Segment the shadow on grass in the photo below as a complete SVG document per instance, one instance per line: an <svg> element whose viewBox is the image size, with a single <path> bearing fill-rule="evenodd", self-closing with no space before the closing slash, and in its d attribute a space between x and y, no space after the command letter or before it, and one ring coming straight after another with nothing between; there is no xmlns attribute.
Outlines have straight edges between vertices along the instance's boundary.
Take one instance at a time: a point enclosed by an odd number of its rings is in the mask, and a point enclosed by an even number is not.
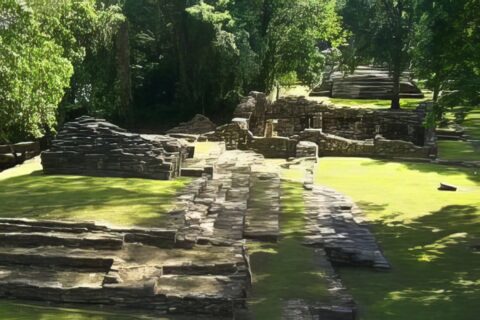
<svg viewBox="0 0 480 320"><path fill-rule="evenodd" d="M277 244L252 242L248 244L252 269L254 276L251 304L256 319L281 319L282 300L295 299L302 299L312 302L328 298L328 287L322 271L316 264L313 249L302 245L305 230L303 190L302 184L293 182L282 182L282 212L280 218L281 238Z"/></svg>
<svg viewBox="0 0 480 320"><path fill-rule="evenodd" d="M371 166L386 165L394 163L398 163L404 165L409 169L415 171L425 173L436 173L440 175L457 175L462 172L471 181L476 183L480 183L480 169L476 168L463 168L452 166L441 165L428 163L404 162L395 161L387 160L373 160L373 161L361 163L361 166Z"/></svg>
<svg viewBox="0 0 480 320"><path fill-rule="evenodd" d="M459 320L469 320L478 319L478 298L480 294L480 254L474 252L470 246L473 241L480 238L480 219L478 207L467 205L449 205L429 215L420 218L408 224L397 223L393 224L377 224L373 226L377 238L393 268L392 272L384 273L345 268L340 269L341 276L347 286L352 292L362 311L362 319L367 320L385 319L400 320L414 319Z"/></svg>
<svg viewBox="0 0 480 320"><path fill-rule="evenodd" d="M185 179L170 181L163 181L140 179L106 178L79 176L64 176L44 175L40 170L31 174L8 178L0 182L0 217L20 217L38 219L93 220L122 225L158 226L162 224L164 215L171 206L176 193L189 182Z"/></svg>

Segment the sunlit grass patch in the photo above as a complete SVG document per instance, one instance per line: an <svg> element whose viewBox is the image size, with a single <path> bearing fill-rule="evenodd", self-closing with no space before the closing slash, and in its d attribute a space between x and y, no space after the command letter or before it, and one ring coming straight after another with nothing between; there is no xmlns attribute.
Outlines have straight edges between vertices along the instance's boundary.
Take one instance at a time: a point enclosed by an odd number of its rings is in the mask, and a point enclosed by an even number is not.
<svg viewBox="0 0 480 320"><path fill-rule="evenodd" d="M383 109L389 109L391 105L391 100L382 100L378 99L374 100L360 99L346 99L330 98L329 101L330 101L339 107L343 106L350 107L362 108ZM401 99L400 104L402 109L416 109L420 103L427 101L427 99Z"/></svg>
<svg viewBox="0 0 480 320"><path fill-rule="evenodd" d="M478 318L478 298L480 294L480 287L475 285L480 279L480 254L471 248L471 244L480 239L480 173L475 169L463 169L430 164L394 163L358 158L327 158L320 160L316 175L316 182L331 187L352 197L360 206L372 224L376 237L393 267L392 271L382 273L364 270L341 268L340 273L343 281L353 294L360 307L363 320L389 319L394 320L425 319L448 320L469 320ZM459 192L441 192L436 189L441 181L459 186Z"/></svg>
<svg viewBox="0 0 480 320"><path fill-rule="evenodd" d="M61 220L96 221L100 223L122 226L161 226L165 218L164 214L172 208L174 197L178 191L188 184L189 180L184 178L168 181L141 179L51 175L44 175L39 162L32 162L0 174L0 216L6 218L23 218Z"/></svg>

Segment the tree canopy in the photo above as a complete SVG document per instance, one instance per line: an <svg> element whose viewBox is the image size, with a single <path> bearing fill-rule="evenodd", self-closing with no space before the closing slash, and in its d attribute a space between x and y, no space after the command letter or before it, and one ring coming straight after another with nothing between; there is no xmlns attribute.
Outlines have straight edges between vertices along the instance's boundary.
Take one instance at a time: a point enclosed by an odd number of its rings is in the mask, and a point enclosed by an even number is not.
<svg viewBox="0 0 480 320"><path fill-rule="evenodd" d="M252 90L270 92L277 87L297 83L312 87L321 83L327 52L340 52L340 60L351 66L361 63L381 65L389 69L393 77L392 108L399 108L399 80L403 71L412 70L417 78L433 91L440 110L451 105L478 106L480 81L479 0L297 0L64 0L4 0L0 5L0 135L7 141L41 136L55 128L57 123L85 113L108 118L129 126L156 127L188 118L197 113L202 113L221 121L228 118L238 99Z"/></svg>

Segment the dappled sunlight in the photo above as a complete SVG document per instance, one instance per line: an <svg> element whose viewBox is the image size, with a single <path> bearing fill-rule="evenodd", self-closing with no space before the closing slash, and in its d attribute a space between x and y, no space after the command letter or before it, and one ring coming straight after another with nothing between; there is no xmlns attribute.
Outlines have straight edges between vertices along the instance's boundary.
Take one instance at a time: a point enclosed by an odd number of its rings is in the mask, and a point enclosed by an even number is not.
<svg viewBox="0 0 480 320"><path fill-rule="evenodd" d="M83 309L60 307L54 307L43 304L32 304L32 302L28 302L28 305L17 302L0 300L0 319L17 320L87 320L115 320L152 319L154 318L131 315L124 312L121 314L112 312Z"/></svg>
<svg viewBox="0 0 480 320"><path fill-rule="evenodd" d="M353 198L362 209L370 221L378 241L392 266L392 271L384 273L343 268L339 269L343 281L353 294L365 319L383 319L400 320L411 319L412 313L419 319L451 320L461 313L464 319L477 319L478 302L480 274L480 256L471 247L471 243L480 239L480 181L474 170L428 164L408 163L395 163L359 158L354 159L326 158L321 160L316 173L316 182L333 188ZM459 192L441 192L437 190L439 182L447 182L459 187Z"/></svg>
<svg viewBox="0 0 480 320"><path fill-rule="evenodd" d="M418 261L427 262L431 262L437 259L445 253L445 249L450 246L456 245L460 243L466 243L467 233L455 233L440 239L431 244L426 245L422 246L418 246L407 249L415 253L418 253Z"/></svg>
<svg viewBox="0 0 480 320"><path fill-rule="evenodd" d="M254 283L251 301L251 305L257 319L279 319L280 317L282 299L304 299L308 301L316 301L328 296L328 291L324 273L316 265L313 249L303 246L302 242L305 230L303 191L302 184L293 182L282 182L282 213L280 217L281 237L278 243L270 243L248 242L249 251Z"/></svg>

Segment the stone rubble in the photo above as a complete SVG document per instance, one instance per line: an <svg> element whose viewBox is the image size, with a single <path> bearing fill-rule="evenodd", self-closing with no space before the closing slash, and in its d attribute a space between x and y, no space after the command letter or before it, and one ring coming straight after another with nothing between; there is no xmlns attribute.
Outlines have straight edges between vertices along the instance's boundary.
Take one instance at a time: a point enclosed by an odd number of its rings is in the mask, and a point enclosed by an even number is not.
<svg viewBox="0 0 480 320"><path fill-rule="evenodd" d="M329 258L332 263L342 265L365 266L372 267L376 269L390 269L390 265L376 242L375 237L361 219L362 212L353 202L337 192L328 188L319 186L314 186L312 191L305 193L306 216L309 221L309 231L310 235L305 239L305 243L311 246L324 248Z"/></svg>
<svg viewBox="0 0 480 320"><path fill-rule="evenodd" d="M167 131L167 134L196 134L201 135L215 130L216 126L209 118L203 115L197 114L190 121L181 123L178 126Z"/></svg>

